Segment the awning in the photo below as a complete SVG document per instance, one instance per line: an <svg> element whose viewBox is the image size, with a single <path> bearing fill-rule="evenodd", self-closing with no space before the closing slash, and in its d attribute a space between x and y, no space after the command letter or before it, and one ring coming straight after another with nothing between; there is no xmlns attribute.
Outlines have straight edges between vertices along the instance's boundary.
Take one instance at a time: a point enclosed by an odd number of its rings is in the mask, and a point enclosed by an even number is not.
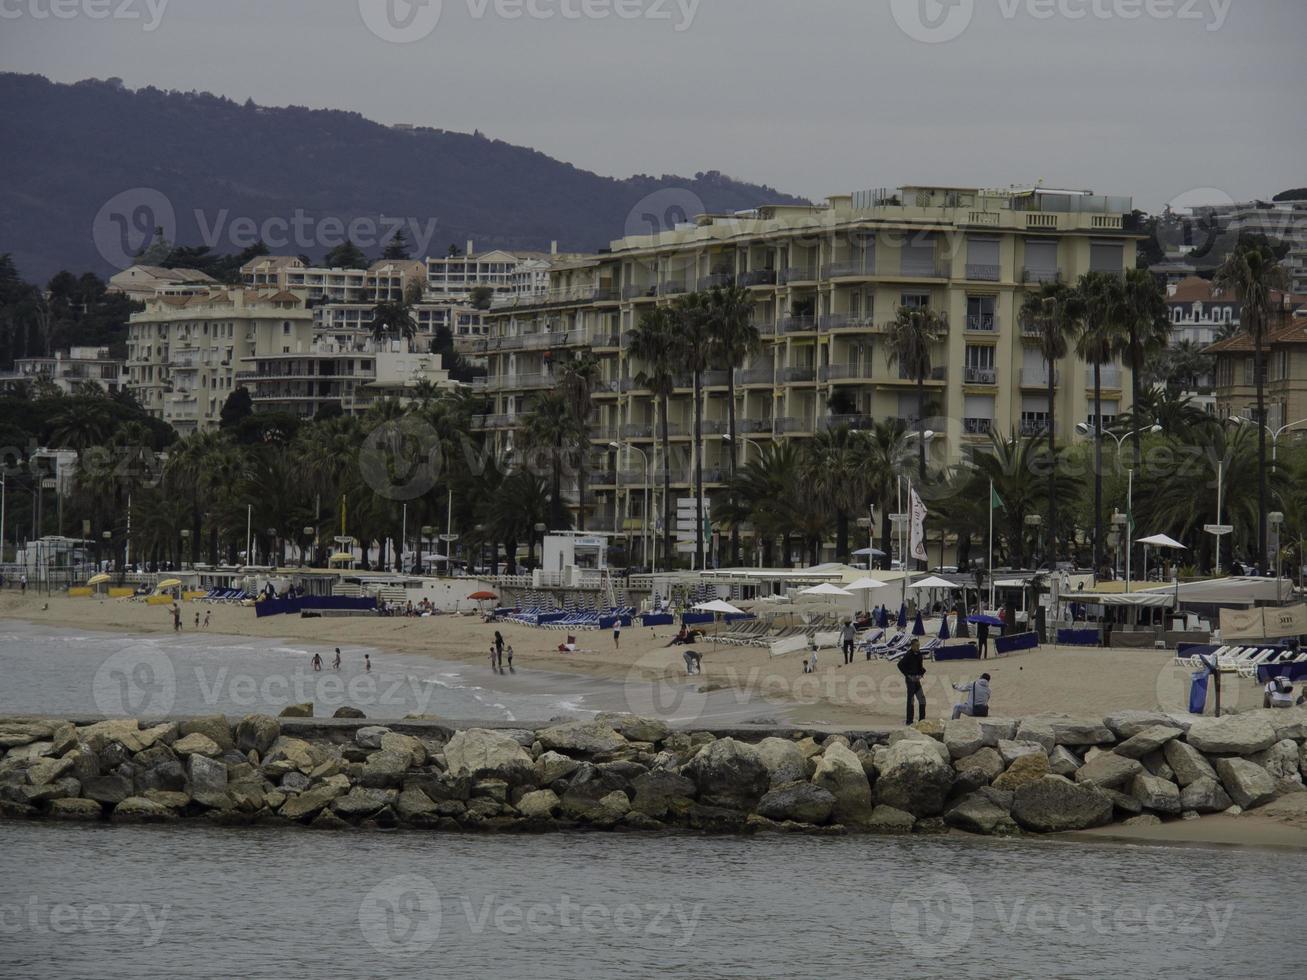
<svg viewBox="0 0 1307 980"><path fill-rule="evenodd" d="M1148 592L1125 594L1111 594L1081 593L1066 597L1067 600L1093 605L1146 608L1144 607L1171 608L1176 604L1176 597L1173 591L1166 592Z"/></svg>

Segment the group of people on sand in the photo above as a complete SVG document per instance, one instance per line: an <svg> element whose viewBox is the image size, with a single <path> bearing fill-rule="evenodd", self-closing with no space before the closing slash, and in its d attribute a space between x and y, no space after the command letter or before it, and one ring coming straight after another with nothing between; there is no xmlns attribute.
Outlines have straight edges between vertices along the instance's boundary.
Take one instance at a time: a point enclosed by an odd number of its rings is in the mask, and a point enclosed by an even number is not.
<svg viewBox="0 0 1307 980"><path fill-rule="evenodd" d="M504 638L500 632L496 631L494 635L494 640L490 648L490 660L492 671L501 674L505 673L505 657L507 661L507 672L516 673L513 664L514 652L511 645L506 645Z"/></svg>
<svg viewBox="0 0 1307 980"><path fill-rule="evenodd" d="M320 672L323 668L323 661L321 655L315 652L311 662L314 672ZM335 655L332 664L333 671L340 671L342 664L342 657L340 648L335 648ZM371 672L371 666L370 654L364 653L364 666L365 672Z"/></svg>
<svg viewBox="0 0 1307 980"><path fill-rule="evenodd" d="M923 685L926 669L918 640L914 639L905 654L896 664L906 683L906 726L914 723L914 701L917 708L917 721L925 720L926 702ZM988 717L991 697L991 674L983 673L980 677L969 683L952 685L953 689L964 694L965 698L953 707L951 719L955 720L963 716L974 717Z"/></svg>

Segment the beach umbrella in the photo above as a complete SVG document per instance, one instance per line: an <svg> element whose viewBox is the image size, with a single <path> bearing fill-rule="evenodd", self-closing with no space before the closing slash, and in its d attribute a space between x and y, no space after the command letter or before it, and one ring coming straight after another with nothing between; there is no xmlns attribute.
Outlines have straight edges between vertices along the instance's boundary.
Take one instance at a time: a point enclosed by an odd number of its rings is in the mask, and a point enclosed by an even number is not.
<svg viewBox="0 0 1307 980"><path fill-rule="evenodd" d="M1186 546L1165 534L1160 534L1154 536L1137 539L1137 543L1158 548L1168 548L1182 550L1188 550Z"/></svg>
<svg viewBox="0 0 1307 980"><path fill-rule="evenodd" d="M179 587L183 584L179 579L171 578L160 581L156 586L156 593Z"/></svg>
<svg viewBox="0 0 1307 980"><path fill-rule="evenodd" d="M888 628L889 622L889 618L887 608L882 605L879 610L877 622L877 628L884 629Z"/></svg>
<svg viewBox="0 0 1307 980"><path fill-rule="evenodd" d="M897 621L897 626L900 630L906 628L907 624L907 609L906 604L902 604L900 609Z"/></svg>
<svg viewBox="0 0 1307 980"><path fill-rule="evenodd" d="M953 583L936 576L932 576L920 581L912 583L908 588L925 590L932 589L955 589L959 587Z"/></svg>
<svg viewBox="0 0 1307 980"><path fill-rule="evenodd" d="M478 602L491 601L495 601L499 598L495 593L487 591L480 591L472 594L467 597L469 600Z"/></svg>
<svg viewBox="0 0 1307 980"><path fill-rule="evenodd" d="M692 610L698 612L709 612L719 617L723 615L745 615L744 611L729 603L722 600L715 600L693 606ZM714 633L714 649L716 649L717 641L717 629Z"/></svg>
<svg viewBox="0 0 1307 980"><path fill-rule="evenodd" d="M978 625L983 624L995 627L1003 627L1003 621L996 616L989 614L979 614L968 617L967 622Z"/></svg>
<svg viewBox="0 0 1307 980"><path fill-rule="evenodd" d="M829 583L824 583L807 589L801 590L799 594L805 596L828 597L851 597L852 593L844 589Z"/></svg>
<svg viewBox="0 0 1307 980"><path fill-rule="evenodd" d="M948 618L946 614L942 620L939 636L940 640L947 640L951 639L948 623Z"/></svg>
<svg viewBox="0 0 1307 980"><path fill-rule="evenodd" d="M921 612L918 610L912 631L913 635L918 637L926 635L926 632Z"/></svg>
<svg viewBox="0 0 1307 980"><path fill-rule="evenodd" d="M870 577L863 577L846 587L849 592L863 592L864 601L863 606L864 612L868 609L870 591L884 587L885 583Z"/></svg>
<svg viewBox="0 0 1307 980"><path fill-rule="evenodd" d="M102 573L94 576L88 580L88 586L97 586L111 581L111 576L108 574Z"/></svg>

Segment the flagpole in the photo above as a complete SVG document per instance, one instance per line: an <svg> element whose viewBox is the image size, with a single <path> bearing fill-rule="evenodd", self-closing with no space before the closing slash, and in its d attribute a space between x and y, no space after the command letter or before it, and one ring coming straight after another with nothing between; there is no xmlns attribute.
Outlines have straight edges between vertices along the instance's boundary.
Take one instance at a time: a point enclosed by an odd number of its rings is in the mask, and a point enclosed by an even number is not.
<svg viewBox="0 0 1307 980"><path fill-rule="evenodd" d="M906 535L907 531L907 521L903 506L903 496L902 491L904 478L900 477L897 483L898 505L898 510L900 518L900 527L899 538L901 561L902 581L901 602L905 607L908 572L908 561ZM911 491L911 481L908 477L909 499Z"/></svg>
<svg viewBox="0 0 1307 980"><path fill-rule="evenodd" d="M1133 482L1133 469L1129 469L1128 474L1128 489L1126 526L1127 532L1125 569L1126 573L1126 580L1125 591L1127 595L1131 593L1131 564L1134 527L1132 508Z"/></svg>
<svg viewBox="0 0 1307 980"><path fill-rule="evenodd" d="M990 484L989 513L988 569L990 584L989 594L989 609L992 610L994 605L994 576L993 572L994 520L994 486L992 478Z"/></svg>

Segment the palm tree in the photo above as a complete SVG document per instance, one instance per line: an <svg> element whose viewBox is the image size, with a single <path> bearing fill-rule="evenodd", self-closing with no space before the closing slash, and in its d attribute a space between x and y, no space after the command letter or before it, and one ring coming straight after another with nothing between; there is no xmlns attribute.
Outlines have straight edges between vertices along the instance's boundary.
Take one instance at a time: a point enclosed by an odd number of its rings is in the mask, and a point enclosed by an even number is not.
<svg viewBox="0 0 1307 980"><path fill-rule="evenodd" d="M1251 336L1254 346L1254 374L1257 402L1257 421L1259 432L1258 455L1258 535L1255 553L1260 572L1265 574L1268 512L1267 500L1266 429L1264 346L1274 308L1272 290L1283 288L1285 280L1284 272L1270 248L1259 242L1240 242L1216 274L1214 282L1219 288L1233 292L1240 301L1241 328Z"/></svg>
<svg viewBox="0 0 1307 980"><path fill-rule="evenodd" d="M1131 370L1132 405L1139 403L1147 361L1166 349L1171 335L1170 319L1165 296L1153 274L1145 269L1131 269L1126 272L1122 287L1123 311L1125 334L1122 351ZM1133 438L1135 469L1140 472L1143 466L1141 438L1143 434L1136 430Z"/></svg>
<svg viewBox="0 0 1307 980"><path fill-rule="evenodd" d="M1095 575L1103 566L1102 461L1103 432L1102 417L1102 365L1111 362L1121 347L1121 325L1123 317L1123 280L1118 276L1102 272L1090 272L1082 276L1075 289L1080 331L1076 346L1077 355L1093 366L1094 388L1094 539L1093 546Z"/></svg>
<svg viewBox="0 0 1307 980"><path fill-rule="evenodd" d="M1064 283L1044 283L1037 292L1027 296L1020 311L1021 321L1038 330L1040 350L1047 364L1048 429L1047 433L1049 460L1057 461L1056 432L1056 364L1068 355L1076 327L1077 309L1074 292ZM1049 473L1049 502L1048 529L1051 559L1056 563L1058 551L1058 519L1055 494L1052 489L1056 476L1056 467L1051 467Z"/></svg>
<svg viewBox="0 0 1307 980"><path fill-rule="evenodd" d="M704 294L696 293L680 298L670 309L675 324L676 352L679 361L690 370L693 378L693 449L695 465L694 477L696 508L696 568L705 568L705 543L703 521L697 511L703 506L702 411L702 377L714 358L713 335L710 320L710 312Z"/></svg>
<svg viewBox="0 0 1307 980"><path fill-rule="evenodd" d="M949 327L946 316L928 308L899 307L894 320L889 324L886 339L887 360L891 366L897 362L903 375L916 381L918 396L918 477L924 483L926 479L926 454L925 421L926 407L925 382L932 372L932 348L942 340Z"/></svg>
<svg viewBox="0 0 1307 980"><path fill-rule="evenodd" d="M827 509L835 513L836 520L836 552L838 561L848 554L850 514L861 508L866 498L865 439L845 425L820 432L806 444L803 465L804 480L811 493Z"/></svg>
<svg viewBox="0 0 1307 980"><path fill-rule="evenodd" d="M550 391L538 398L526 420L523 432L527 440L537 445L551 447L552 485L552 501L550 523L553 529L564 528L562 489L562 460L566 448L575 435L575 423L566 399L559 391Z"/></svg>
<svg viewBox="0 0 1307 980"><path fill-rule="evenodd" d="M630 356L645 365L635 378L637 384L650 391L659 404L660 439L662 450L663 522L663 543L665 559L670 567L672 553L672 501L670 489L670 454L669 405L675 386L675 371L677 364L674 339L675 324L667 308L656 308L643 316L634 330L628 350Z"/></svg>
<svg viewBox="0 0 1307 980"><path fill-rule="evenodd" d="M372 335L375 340L383 340L389 337L412 339L415 333L411 307L406 299L388 300L379 303L373 308Z"/></svg>
<svg viewBox="0 0 1307 980"><path fill-rule="evenodd" d="M863 484L869 499L875 503L881 514L880 550L884 552L883 567L888 570L892 563L891 521L890 516L894 509L899 479L909 466L911 453L906 436L906 426L900 418L877 420L865 434L863 441Z"/></svg>
<svg viewBox="0 0 1307 980"><path fill-rule="evenodd" d="M728 472L730 477L734 477L738 467L739 445L736 422L735 370L743 365L749 357L761 348L761 337L753 318L754 303L748 291L736 286L714 288L708 295L708 302L712 341L717 363L727 371L729 452ZM731 553L732 561L738 563L740 559L738 528L732 531Z"/></svg>
<svg viewBox="0 0 1307 980"><path fill-rule="evenodd" d="M593 406L593 394L600 377L599 362L588 348L564 362L558 389L564 399L571 417L578 447L577 472L578 504L578 528L585 531L585 490L590 442L589 421Z"/></svg>
<svg viewBox="0 0 1307 980"><path fill-rule="evenodd" d="M111 425L111 420L102 406L84 398L68 399L51 421L50 444L57 448L65 448L82 451L92 446L99 446L105 441Z"/></svg>

